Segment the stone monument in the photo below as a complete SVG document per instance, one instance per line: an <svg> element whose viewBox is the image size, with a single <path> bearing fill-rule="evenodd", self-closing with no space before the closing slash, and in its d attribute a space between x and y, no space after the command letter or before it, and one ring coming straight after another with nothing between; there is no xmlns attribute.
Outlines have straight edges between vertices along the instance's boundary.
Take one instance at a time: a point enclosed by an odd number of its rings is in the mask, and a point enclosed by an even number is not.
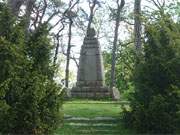
<svg viewBox="0 0 180 135"><path fill-rule="evenodd" d="M103 60L99 42L98 43L98 39L94 36L96 35L94 28L90 28L87 33L86 37L84 39L83 45L82 45L80 54L79 67L77 76L77 80L76 87L73 87L71 90L71 97L86 98L100 99L103 98L111 97L111 92L109 88L105 86L104 71Z"/></svg>

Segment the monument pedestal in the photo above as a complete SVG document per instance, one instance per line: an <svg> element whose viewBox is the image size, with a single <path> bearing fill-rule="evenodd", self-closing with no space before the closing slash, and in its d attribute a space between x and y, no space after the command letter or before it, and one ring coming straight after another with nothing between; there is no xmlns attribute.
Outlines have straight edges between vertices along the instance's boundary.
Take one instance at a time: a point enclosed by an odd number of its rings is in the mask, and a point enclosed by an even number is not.
<svg viewBox="0 0 180 135"><path fill-rule="evenodd" d="M100 46L98 40L95 36L95 30L92 28L88 30L87 35L84 39L83 46L82 44L79 62L79 67L77 76L77 80L76 87L72 88L71 91L71 97L76 98L89 98L94 99L111 98L113 95L110 88L106 87L104 79L104 71L103 60L101 51Z"/></svg>
<svg viewBox="0 0 180 135"><path fill-rule="evenodd" d="M71 93L71 97L80 98L94 99L98 99L109 98L111 97L111 93L109 88L107 87L74 87L73 89L72 87Z"/></svg>

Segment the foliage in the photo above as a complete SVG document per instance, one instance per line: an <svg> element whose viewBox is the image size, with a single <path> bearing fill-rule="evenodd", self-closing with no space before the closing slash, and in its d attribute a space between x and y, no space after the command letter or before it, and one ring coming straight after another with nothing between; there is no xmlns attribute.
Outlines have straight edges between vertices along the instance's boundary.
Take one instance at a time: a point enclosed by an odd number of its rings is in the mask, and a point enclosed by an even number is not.
<svg viewBox="0 0 180 135"><path fill-rule="evenodd" d="M0 122L1 132L3 133L26 134L43 134L52 131L60 119L59 114L60 116L59 110L61 103L59 100L60 98L58 92L59 92L59 88L52 82L43 76L39 75L36 73L26 73L22 76L16 76L16 77L1 84L1 90L5 90L5 100L2 100L2 104L3 103L5 107L4 109L0 111L1 118L2 118Z"/></svg>
<svg viewBox="0 0 180 135"><path fill-rule="evenodd" d="M28 41L26 37L25 38L23 23L16 21L11 15L6 7L6 5L1 3L0 7L0 69L1 67L0 76L1 76L0 81L0 132L3 134L47 134L53 131L54 129L62 119L61 111L62 97L61 99L60 87L53 81L52 76L53 69L50 65L50 54L51 50L49 38L48 40L47 36L46 27L42 27L39 31L35 31L30 37Z"/></svg>
<svg viewBox="0 0 180 135"><path fill-rule="evenodd" d="M133 86L132 77L134 68L135 60L135 56L133 44L126 43L124 44L121 43L119 49L118 47L117 57L116 74L117 78L116 80L117 88L118 88L123 91L125 91L131 89Z"/></svg>
<svg viewBox="0 0 180 135"><path fill-rule="evenodd" d="M161 10L164 10L162 11L168 14L172 16L170 17L174 19L172 20L178 21L176 22L180 21L180 2L178 0L175 0L167 2L165 5L163 5Z"/></svg>
<svg viewBox="0 0 180 135"><path fill-rule="evenodd" d="M133 92L133 82L132 77L134 68L135 60L135 56L133 44L131 44L128 42L126 43L119 43L119 45L117 51L116 67L115 71L116 69L115 79L116 77L116 86L122 93L126 93L126 96L128 96L128 92L129 93ZM106 84L109 85L110 83L111 58L111 54L107 52L106 52L103 53L105 66L106 75L105 73Z"/></svg>
<svg viewBox="0 0 180 135"><path fill-rule="evenodd" d="M178 132L180 116L179 114L180 110L180 69L179 71L180 63L180 52L179 48L180 40L179 36L180 32L180 25L175 23L167 16L161 14L161 17L151 22L146 25L144 55L141 59L142 60L137 63L136 67L134 80L135 84L135 92L131 100L131 111L125 111L125 115L124 119L127 125L135 128L141 133L145 133L172 134Z"/></svg>
<svg viewBox="0 0 180 135"><path fill-rule="evenodd" d="M28 41L30 41L27 43L26 50L29 56L33 62L32 67L40 73L48 76L50 80L53 76L53 66L51 64L51 56L52 58L51 52L52 54L51 49L52 51L53 47L50 43L50 39L48 37L48 33L46 25L41 25L43 26L38 27L35 32L31 34Z"/></svg>

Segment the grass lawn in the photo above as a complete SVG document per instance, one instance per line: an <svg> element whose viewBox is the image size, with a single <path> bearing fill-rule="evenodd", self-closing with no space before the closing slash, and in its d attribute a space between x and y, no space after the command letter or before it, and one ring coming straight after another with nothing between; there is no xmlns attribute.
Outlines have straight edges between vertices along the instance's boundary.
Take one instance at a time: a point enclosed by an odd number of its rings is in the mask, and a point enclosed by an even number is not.
<svg viewBox="0 0 180 135"><path fill-rule="evenodd" d="M107 135L105 134L112 135L126 135L135 134L131 130L124 128L121 121L121 111L122 113L121 105L125 103L123 102L101 101L80 100L79 100L76 100L72 101L66 101L63 106L65 116L79 118L84 118L85 120L68 121L66 119L64 122L64 126L56 130L56 135L81 135L79 134L86 135ZM113 121L109 120L103 121L105 120L99 121L94 121L93 119L98 117L110 117L114 119ZM90 120L86 120L87 119L91 119Z"/></svg>
<svg viewBox="0 0 180 135"><path fill-rule="evenodd" d="M97 117L117 117L121 114L119 113L123 110L121 110L121 106L119 104L107 103L102 103L95 101L97 102L85 103L83 103L79 102L78 104L76 100L75 103L71 102L66 102L63 107L64 109L65 115L70 115L76 117L86 117L90 118Z"/></svg>
<svg viewBox="0 0 180 135"><path fill-rule="evenodd" d="M125 129L122 124L119 124L119 127L113 127L109 128L105 127L92 127L90 126L85 128L83 127L78 127L70 126L65 123L63 127L58 129L55 134L56 135L137 135L137 134L129 129ZM84 130L84 133L80 133L79 130ZM99 132L96 131L99 129ZM112 133L107 132L109 131Z"/></svg>

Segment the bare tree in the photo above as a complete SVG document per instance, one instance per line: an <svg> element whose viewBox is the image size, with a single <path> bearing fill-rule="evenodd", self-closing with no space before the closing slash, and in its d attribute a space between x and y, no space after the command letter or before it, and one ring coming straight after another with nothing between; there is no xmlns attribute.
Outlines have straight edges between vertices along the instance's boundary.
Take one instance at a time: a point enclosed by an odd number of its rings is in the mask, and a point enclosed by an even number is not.
<svg viewBox="0 0 180 135"><path fill-rule="evenodd" d="M69 30L68 37L68 43L67 50L66 61L67 59L66 64L65 79L65 85L68 89L69 85L69 70L70 56L71 46L72 32L72 27L73 21L70 17L69 22L69 28L68 32Z"/></svg>
<svg viewBox="0 0 180 135"><path fill-rule="evenodd" d="M60 43L60 37L63 36L59 34L64 30L65 26L63 22L62 24L62 27L54 37L55 38L55 42L54 43L56 44L55 51L53 62L54 67L56 64L57 59L59 51ZM58 43L56 43L56 42L57 42Z"/></svg>
<svg viewBox="0 0 180 135"><path fill-rule="evenodd" d="M141 51L142 44L141 39L142 26L141 25L141 0L135 0L134 7L134 40L137 53L139 54Z"/></svg>
<svg viewBox="0 0 180 135"><path fill-rule="evenodd" d="M160 0L153 0L149 2L152 2L161 12L163 10L166 4L166 1L164 0L158 1ZM148 1L149 1L150 0L148 0Z"/></svg>
<svg viewBox="0 0 180 135"><path fill-rule="evenodd" d="M49 28L49 31L53 29L55 27L61 23L61 27L62 26L55 36L57 41L57 45L56 46L54 60L53 59L54 63L55 66L57 58L59 48L60 44L59 46L59 38L62 36L60 35L63 30L64 30L65 26L65 21L68 17L72 16L70 17L75 17L76 15L75 13L71 11L79 2L79 0L76 0L72 5L73 0L70 0L69 5L69 6L62 14L62 16L54 25ZM58 12L56 12L55 14L51 15L50 19L49 19L45 22L48 23L51 19L52 18L56 15L56 13L59 14L57 13L61 13L60 11ZM63 54L65 54L64 52Z"/></svg>
<svg viewBox="0 0 180 135"><path fill-rule="evenodd" d="M110 86L111 88L114 87L115 83L115 72L116 56L117 44L118 38L118 34L121 18L121 13L123 8L125 4L125 0L121 0L121 2L119 2L119 0L116 1L117 7L115 22L114 37L113 43L112 56L111 72L111 79Z"/></svg>
<svg viewBox="0 0 180 135"><path fill-rule="evenodd" d="M70 61L71 55L70 57L71 53L72 44L71 46L72 34L72 32L73 18L76 17L76 13L72 11L72 8L68 8L70 9L64 14L65 16L66 17L67 17L69 22L68 35L68 42L66 57L66 62L65 77L65 85L68 89L69 85L69 67ZM75 4L72 4L72 2L74 1L70 0L69 5L69 7L73 7L71 6L74 5L73 8L77 3L78 5L79 0L76 1Z"/></svg>
<svg viewBox="0 0 180 135"><path fill-rule="evenodd" d="M95 5L96 7L97 0L93 0L92 3L90 0L89 2L90 14L88 23L87 30L89 30L93 21L94 13L95 15Z"/></svg>

